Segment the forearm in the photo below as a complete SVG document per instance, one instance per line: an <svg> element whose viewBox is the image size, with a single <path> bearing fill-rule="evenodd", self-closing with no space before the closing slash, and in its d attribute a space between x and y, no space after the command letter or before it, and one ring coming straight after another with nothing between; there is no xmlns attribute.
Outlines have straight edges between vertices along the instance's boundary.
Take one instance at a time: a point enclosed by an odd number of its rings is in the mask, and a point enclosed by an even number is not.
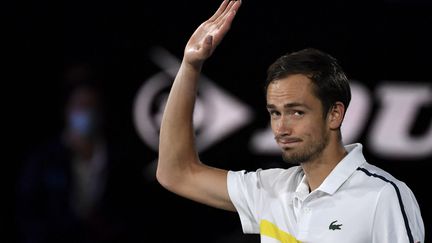
<svg viewBox="0 0 432 243"><path fill-rule="evenodd" d="M193 123L193 112L202 64L209 58L228 30L237 11L242 2L225 0L213 16L198 27L189 40L185 48L183 61L173 84L165 109L161 125L159 147L159 158L157 172L157 179L167 189L187 198L216 207L231 210L235 210L229 198L227 187L227 171L206 166L200 162L195 146Z"/></svg>
<svg viewBox="0 0 432 243"><path fill-rule="evenodd" d="M193 66L184 61L181 65L174 82L165 108L161 125L159 147L159 158L157 174L158 179L162 184L169 183L167 180L179 181L178 176L183 175L191 168L191 164L198 163L198 156L196 151L194 139L193 118L194 102L195 104L198 82L202 65L197 66Z"/></svg>

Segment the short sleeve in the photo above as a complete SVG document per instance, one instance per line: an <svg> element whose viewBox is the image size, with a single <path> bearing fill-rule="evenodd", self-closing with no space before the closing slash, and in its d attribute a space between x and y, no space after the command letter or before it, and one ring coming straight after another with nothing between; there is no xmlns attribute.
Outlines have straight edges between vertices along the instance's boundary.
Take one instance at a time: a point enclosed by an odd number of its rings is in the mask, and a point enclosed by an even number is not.
<svg viewBox="0 0 432 243"><path fill-rule="evenodd" d="M257 172L235 171L228 171L227 182L229 196L239 215L242 227L244 233L259 233L259 223L257 212L258 204L260 200L260 188L258 185L258 179Z"/></svg>
<svg viewBox="0 0 432 243"><path fill-rule="evenodd" d="M373 229L373 242L380 243L393 243L424 242L424 227L418 204L412 192L404 183L400 182L395 183L389 182L382 190L378 198L374 220Z"/></svg>

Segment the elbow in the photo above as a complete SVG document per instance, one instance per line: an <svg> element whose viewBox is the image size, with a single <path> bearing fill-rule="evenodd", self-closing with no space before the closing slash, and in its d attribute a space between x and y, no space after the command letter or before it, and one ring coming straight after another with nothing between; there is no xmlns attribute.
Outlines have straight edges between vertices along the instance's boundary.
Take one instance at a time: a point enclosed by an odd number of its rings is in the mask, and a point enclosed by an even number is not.
<svg viewBox="0 0 432 243"><path fill-rule="evenodd" d="M196 162L192 162L181 164L183 163L166 163L169 162L163 159L159 159L158 164L156 171L156 178L159 184L163 187L170 191L175 192L179 191L188 181L190 181L193 176L193 171L196 170ZM181 160L184 161L195 161L193 160Z"/></svg>
<svg viewBox="0 0 432 243"><path fill-rule="evenodd" d="M158 166L157 170L156 171L156 178L159 184L163 187L167 189L170 187L171 187L169 179L169 176Z"/></svg>
<svg viewBox="0 0 432 243"><path fill-rule="evenodd" d="M177 171L171 168L164 166L163 162L159 161L158 160L158 164L156 172L156 178L159 184L166 189L173 192L175 191L181 179L177 173Z"/></svg>

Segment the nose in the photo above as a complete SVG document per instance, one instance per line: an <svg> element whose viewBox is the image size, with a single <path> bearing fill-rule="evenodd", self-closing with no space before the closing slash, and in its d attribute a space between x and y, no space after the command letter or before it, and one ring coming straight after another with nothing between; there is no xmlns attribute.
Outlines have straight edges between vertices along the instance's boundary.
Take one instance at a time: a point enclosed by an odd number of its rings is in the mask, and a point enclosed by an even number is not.
<svg viewBox="0 0 432 243"><path fill-rule="evenodd" d="M284 116L281 116L280 119L278 119L274 121L272 121L273 125L273 131L276 136L284 136L291 135L292 133L292 127L288 117Z"/></svg>

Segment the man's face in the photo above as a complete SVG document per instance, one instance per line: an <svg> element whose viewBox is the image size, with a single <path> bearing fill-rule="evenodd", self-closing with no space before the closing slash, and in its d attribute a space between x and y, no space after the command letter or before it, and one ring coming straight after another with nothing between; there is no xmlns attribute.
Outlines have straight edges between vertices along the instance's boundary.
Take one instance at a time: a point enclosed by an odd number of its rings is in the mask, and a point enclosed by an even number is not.
<svg viewBox="0 0 432 243"><path fill-rule="evenodd" d="M270 83L267 89L267 106L271 119L271 125L276 141L281 148L283 159L287 162L294 164L298 164L310 161L319 157L329 141L329 132L326 121L323 117L323 110L321 102L313 93L313 85L310 79L306 75L296 74Z"/></svg>

